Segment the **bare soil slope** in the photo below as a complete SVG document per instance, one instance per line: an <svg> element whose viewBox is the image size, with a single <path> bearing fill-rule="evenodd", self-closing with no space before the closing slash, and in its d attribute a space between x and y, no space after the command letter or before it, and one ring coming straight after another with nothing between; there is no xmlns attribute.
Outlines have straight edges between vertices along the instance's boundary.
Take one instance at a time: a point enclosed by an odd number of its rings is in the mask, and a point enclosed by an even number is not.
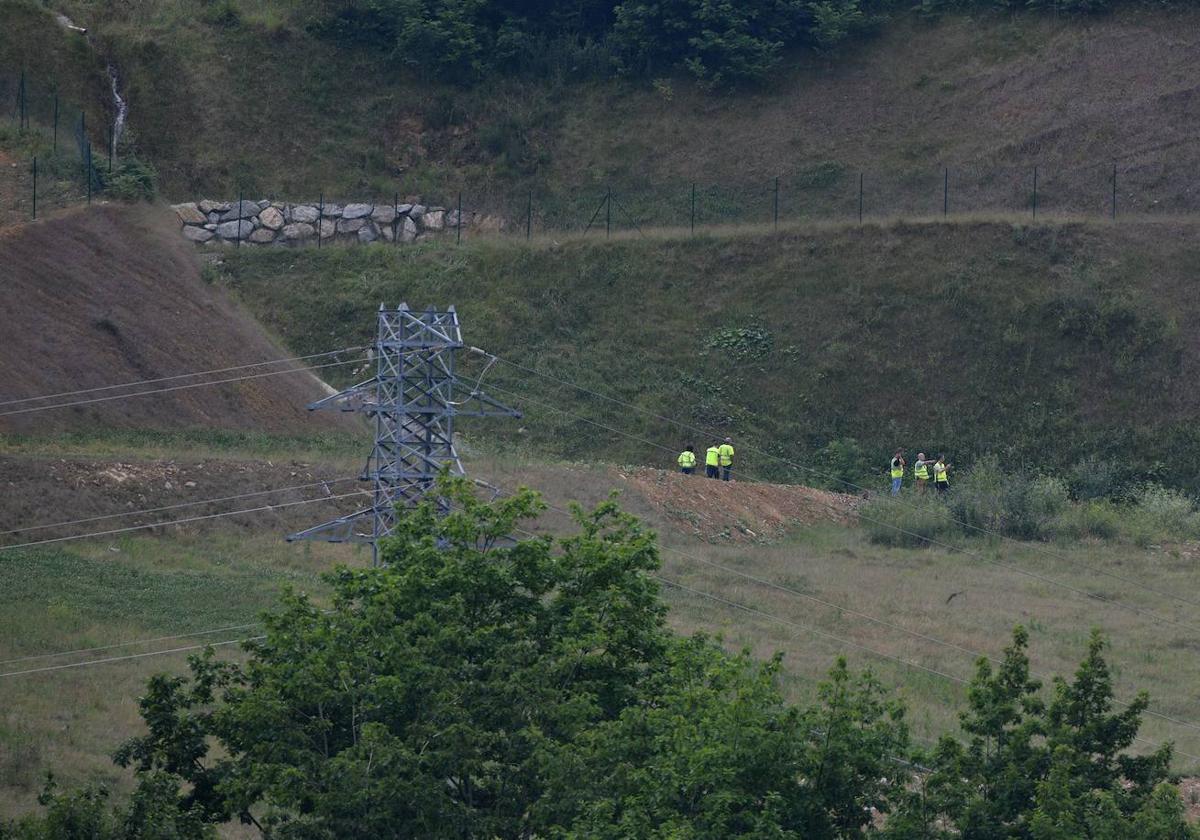
<svg viewBox="0 0 1200 840"><path fill-rule="evenodd" d="M107 206L0 232L0 432L69 431L98 427L171 429L214 428L285 434L314 434L331 430L346 422L342 418L306 412L305 404L324 394L323 385L309 372L263 377L211 387L191 388L145 397L111 400L46 411L24 412L40 402L9 402L25 398L273 360L292 355L275 344L254 321L217 290L203 282L194 250L179 237L173 215L157 209ZM68 401L122 393L107 391L62 399ZM274 369L258 368L219 376L224 378ZM178 380L151 387L175 386L195 380Z"/></svg>

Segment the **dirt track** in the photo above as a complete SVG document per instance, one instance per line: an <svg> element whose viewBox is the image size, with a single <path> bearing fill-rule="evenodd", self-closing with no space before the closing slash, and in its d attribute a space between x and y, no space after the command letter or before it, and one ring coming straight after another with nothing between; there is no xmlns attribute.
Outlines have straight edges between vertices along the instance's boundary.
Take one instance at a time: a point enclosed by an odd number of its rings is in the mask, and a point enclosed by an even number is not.
<svg viewBox="0 0 1200 840"><path fill-rule="evenodd" d="M172 214L163 208L108 206L73 213L0 233L0 402L41 395L279 359L293 355L270 340L261 327L221 292L203 282L194 250L178 236ZM88 429L93 427L170 429L213 428L288 434L315 434L345 427L349 420L335 414L307 412L304 405L326 393L312 374L298 373L39 412L0 416L0 432L38 432ZM0 406L0 414L33 404ZM268 370L261 368L220 377Z"/></svg>
<svg viewBox="0 0 1200 840"><path fill-rule="evenodd" d="M0 545L269 506L361 491L364 487L344 465L294 461L211 459L176 459L159 461L0 456ZM593 468L609 476L597 484L592 470L574 486L561 488L571 498L590 485L603 488L601 498L615 485L627 488L621 505L647 518L655 527L672 526L680 532L710 542L760 542L772 540L796 525L846 521L857 502L855 498L799 486L713 481L645 468L630 470ZM315 504L297 505L186 524L188 531L232 526L285 532L362 506L356 497ZM115 517L63 528L41 528L11 533L14 529L184 504L191 502L297 486L301 488L223 502L191 505L143 515Z"/></svg>
<svg viewBox="0 0 1200 840"><path fill-rule="evenodd" d="M362 507L363 501L356 497L263 510L265 506L351 493L364 489L358 481L337 481L351 476L344 467L306 462L241 461L225 460L116 461L72 458L0 457L0 544L12 544L240 510L260 508L256 512L175 526L192 531L214 527L237 527L278 530L281 534ZM122 513L302 485L311 486L223 502L191 505L143 515L114 517L63 528L31 528L35 526Z"/></svg>

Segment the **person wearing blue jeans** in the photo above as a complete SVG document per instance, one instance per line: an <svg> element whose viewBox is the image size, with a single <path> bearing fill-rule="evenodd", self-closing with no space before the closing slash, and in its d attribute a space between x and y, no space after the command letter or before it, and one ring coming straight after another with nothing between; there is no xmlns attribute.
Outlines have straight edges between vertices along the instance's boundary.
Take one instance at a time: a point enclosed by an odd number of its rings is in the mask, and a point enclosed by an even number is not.
<svg viewBox="0 0 1200 840"><path fill-rule="evenodd" d="M890 464L891 488L891 495L898 495L901 489L904 473L906 463L904 459L902 450L896 450Z"/></svg>

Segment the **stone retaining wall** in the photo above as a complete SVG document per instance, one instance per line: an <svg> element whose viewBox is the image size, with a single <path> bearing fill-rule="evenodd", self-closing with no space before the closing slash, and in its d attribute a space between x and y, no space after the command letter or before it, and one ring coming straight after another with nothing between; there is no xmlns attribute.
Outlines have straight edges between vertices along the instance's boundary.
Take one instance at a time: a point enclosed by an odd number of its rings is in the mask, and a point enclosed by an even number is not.
<svg viewBox="0 0 1200 840"><path fill-rule="evenodd" d="M223 202L206 199L202 201L171 205L182 224L182 236L198 245L217 246L238 244L259 245L301 245L332 242L412 242L422 238L456 232L459 223L458 211L416 203L390 204L354 203L344 204L302 204L275 202L268 200ZM498 232L504 229L503 220L498 217L463 211L462 230Z"/></svg>

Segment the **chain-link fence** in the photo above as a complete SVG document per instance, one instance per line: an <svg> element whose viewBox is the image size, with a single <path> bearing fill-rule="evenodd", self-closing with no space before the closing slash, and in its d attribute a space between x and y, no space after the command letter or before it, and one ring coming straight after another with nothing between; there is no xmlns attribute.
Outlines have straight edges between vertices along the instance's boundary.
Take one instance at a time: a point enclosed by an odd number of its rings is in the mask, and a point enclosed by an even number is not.
<svg viewBox="0 0 1200 840"><path fill-rule="evenodd" d="M1116 220L1190 215L1200 211L1193 173L1169 164L1122 165L1109 163L1072 167L967 165L898 171L856 170L830 165L810 166L777 178L739 184L690 182L612 187L596 185L571 189L457 189L438 196L416 196L399 189L391 195L240 196L276 205L287 222L292 205L318 209L323 229L292 245L355 241L404 241L404 218L414 203L435 214L423 223L414 209L412 235L464 238L499 235L532 238L540 235L645 236L656 230L699 232L737 226L767 229L812 222L860 223L935 218L1024 221L1095 219ZM342 206L358 203L382 210L361 224L339 223ZM206 213L206 224L215 235L238 196L220 196L223 209ZM253 244L282 241L263 232Z"/></svg>
<svg viewBox="0 0 1200 840"><path fill-rule="evenodd" d="M630 178L575 186L455 184L436 195L412 196L399 180L394 194L323 196L325 204L360 202L393 207L397 218L403 205L420 203L445 209L438 231L417 226L417 236L435 232L460 238L487 235L524 236L578 234L591 236L642 235L657 229L695 232L729 226L775 227L812 222L871 222L913 218L1100 219L1200 214L1200 180L1184 163L1142 155L1122 161L1069 166L1052 162L1023 166L983 163L940 166L928 161L907 166L859 168L832 161L781 162L779 177L740 181L709 179L640 182ZM114 169L118 148L108 120L92 117L61 95L53 81L19 72L0 75L0 224L30 220L62 206L84 203L107 187L119 192ZM280 205L322 203L319 189L307 196L270 196ZM312 238L316 244L349 239L336 225L327 238L317 232ZM403 242L404 225L393 223L389 232ZM199 226L220 224L208 214ZM210 197L231 202L235 194Z"/></svg>
<svg viewBox="0 0 1200 840"><path fill-rule="evenodd" d="M58 208L89 202L94 194L104 189L106 172L111 172L114 148L110 128L88 123L87 114L76 104L63 98L53 82L20 72L0 76L0 224L35 219ZM99 150L94 146L96 136L108 138Z"/></svg>

